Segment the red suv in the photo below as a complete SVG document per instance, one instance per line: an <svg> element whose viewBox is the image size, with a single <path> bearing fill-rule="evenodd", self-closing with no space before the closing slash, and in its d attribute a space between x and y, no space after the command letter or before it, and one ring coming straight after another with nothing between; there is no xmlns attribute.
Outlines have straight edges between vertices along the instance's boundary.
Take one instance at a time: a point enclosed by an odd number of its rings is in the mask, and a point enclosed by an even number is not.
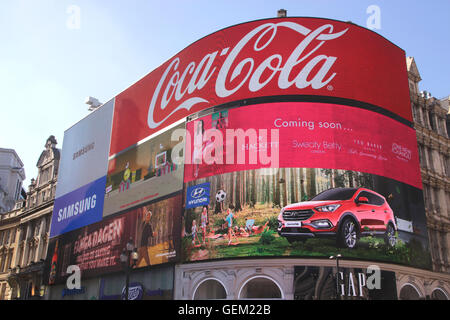
<svg viewBox="0 0 450 320"><path fill-rule="evenodd" d="M359 236L382 236L388 246L396 246L396 232L397 228L393 212L383 196L371 190L363 188L336 188L324 191L309 201L289 205L283 208L278 217L278 232L281 236L286 237L289 242L300 241L313 237L335 237L339 246L346 248L355 248Z"/></svg>

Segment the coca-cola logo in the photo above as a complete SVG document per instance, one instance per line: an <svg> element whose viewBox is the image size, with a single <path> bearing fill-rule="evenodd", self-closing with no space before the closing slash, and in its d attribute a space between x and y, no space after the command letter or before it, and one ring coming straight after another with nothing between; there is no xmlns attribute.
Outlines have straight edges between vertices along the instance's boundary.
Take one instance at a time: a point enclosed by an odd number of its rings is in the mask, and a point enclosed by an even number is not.
<svg viewBox="0 0 450 320"><path fill-rule="evenodd" d="M202 89L208 85L213 88L217 97L222 98L228 97L245 88L250 92L257 92L270 83L274 81L280 90L287 89L293 86L302 89L309 87L313 89L320 89L327 85L335 78L336 74L332 68L339 57L316 53L326 42L340 37L346 33L348 28L333 34L334 27L330 24L325 24L312 30L300 24L288 21L284 21L276 23L265 23L258 26L243 36L233 48L228 47L208 53L199 61L190 61L183 70L179 67L185 63L179 57L175 57L169 64L161 76L154 92L149 106L147 123L150 129L156 129L176 112L182 109L189 111L195 105L210 102L202 94ZM276 52L276 47L271 50L266 50L283 28L290 29L301 35L299 42L288 55ZM266 59L257 64L252 54L268 52ZM164 110L165 117L155 121L155 115ZM217 65L217 57L225 57L222 65ZM214 85L208 83L215 81Z"/></svg>

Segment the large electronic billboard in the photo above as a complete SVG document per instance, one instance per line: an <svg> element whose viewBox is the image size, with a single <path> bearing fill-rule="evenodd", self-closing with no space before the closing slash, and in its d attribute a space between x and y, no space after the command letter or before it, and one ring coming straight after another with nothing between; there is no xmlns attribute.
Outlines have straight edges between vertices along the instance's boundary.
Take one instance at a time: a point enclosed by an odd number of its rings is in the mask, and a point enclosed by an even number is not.
<svg viewBox="0 0 450 320"><path fill-rule="evenodd" d="M181 208L181 193L174 196L145 205L125 213L106 218L101 221L67 233L63 236L51 239L48 251L52 262L51 270L47 268L46 278L51 284L64 283L68 276L67 270L70 265L76 265L80 268L82 277L86 278L112 272L123 271L123 266L120 260L120 255L128 242L131 238L138 254L138 259L135 267L140 268L176 261L178 255L179 223Z"/></svg>
<svg viewBox="0 0 450 320"><path fill-rule="evenodd" d="M305 256L326 257L340 249L347 257L394 262L428 268L429 264L428 244L416 136L413 128L404 51L376 33L351 23L325 19L292 17L267 19L244 23L220 30L194 42L66 132L63 148L51 234L53 243L70 243L82 233L90 234L110 221L123 218L132 229L139 224L139 213L151 204L171 200L169 214L160 216L172 222L162 225L160 233L170 233L171 240L163 246L176 249L159 253L160 260L148 255L156 263L262 256ZM173 223L181 231L176 234L164 229ZM77 262L73 248L66 261ZM131 236L138 247L139 235L133 231ZM117 263L117 255L111 251L109 258ZM91 275L111 270L100 268Z"/></svg>
<svg viewBox="0 0 450 320"><path fill-rule="evenodd" d="M409 126L382 114L370 110L335 104L311 102L275 102L231 108L224 108L188 122L186 137L193 142L187 143L185 165L186 200L183 224L183 262L252 256L301 256L328 257L338 251L346 257L407 264L425 268L429 267L428 242L415 130ZM188 200L195 197L190 190L202 189L206 183L209 187L208 203L202 202L195 206L189 205ZM200 199L203 192L196 191Z"/></svg>
<svg viewBox="0 0 450 320"><path fill-rule="evenodd" d="M100 108L64 132L63 148L58 173L58 181L56 190L50 236L53 237L102 220L103 205L111 131L114 103L114 99L105 104Z"/></svg>
<svg viewBox="0 0 450 320"><path fill-rule="evenodd" d="M215 106L244 100L248 102L267 97L277 100L302 95L305 99L309 96L338 98L350 103L359 103L412 122L404 51L377 34L356 25L333 20L310 18L277 18L244 23L218 31L199 40L183 50L116 97L116 102L110 154L115 154L176 121L197 112Z"/></svg>

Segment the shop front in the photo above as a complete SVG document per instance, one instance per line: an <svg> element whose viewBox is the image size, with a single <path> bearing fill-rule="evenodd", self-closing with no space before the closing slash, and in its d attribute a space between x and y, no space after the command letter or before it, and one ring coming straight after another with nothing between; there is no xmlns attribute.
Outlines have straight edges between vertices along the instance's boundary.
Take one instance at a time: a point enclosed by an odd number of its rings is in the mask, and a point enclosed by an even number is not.
<svg viewBox="0 0 450 320"><path fill-rule="evenodd" d="M89 279L82 280L80 288L69 289L66 284L61 284L50 286L46 299L55 300L125 300L126 273L119 272ZM130 273L129 288L129 300L169 300L173 299L173 282L174 266L164 266L150 269L151 270L134 270Z"/></svg>
<svg viewBox="0 0 450 320"><path fill-rule="evenodd" d="M253 299L313 300L391 300L438 299L447 300L449 289L445 275L424 270L383 263L369 262L350 260L340 260L338 269L336 260L330 259L275 259L226 260L218 262L206 262L180 265L176 266L175 285L175 299L190 300L221 299L234 299L238 300ZM408 274L407 278L403 277Z"/></svg>

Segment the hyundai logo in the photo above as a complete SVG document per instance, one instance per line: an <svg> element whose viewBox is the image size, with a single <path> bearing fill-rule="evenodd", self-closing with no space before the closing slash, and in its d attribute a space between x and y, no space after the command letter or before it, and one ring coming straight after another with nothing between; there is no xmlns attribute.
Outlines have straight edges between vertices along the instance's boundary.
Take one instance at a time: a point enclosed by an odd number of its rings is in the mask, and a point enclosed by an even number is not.
<svg viewBox="0 0 450 320"><path fill-rule="evenodd" d="M202 197L205 193L205 189L202 187L198 187L194 189L193 189L191 193L191 197L194 198L198 198Z"/></svg>

